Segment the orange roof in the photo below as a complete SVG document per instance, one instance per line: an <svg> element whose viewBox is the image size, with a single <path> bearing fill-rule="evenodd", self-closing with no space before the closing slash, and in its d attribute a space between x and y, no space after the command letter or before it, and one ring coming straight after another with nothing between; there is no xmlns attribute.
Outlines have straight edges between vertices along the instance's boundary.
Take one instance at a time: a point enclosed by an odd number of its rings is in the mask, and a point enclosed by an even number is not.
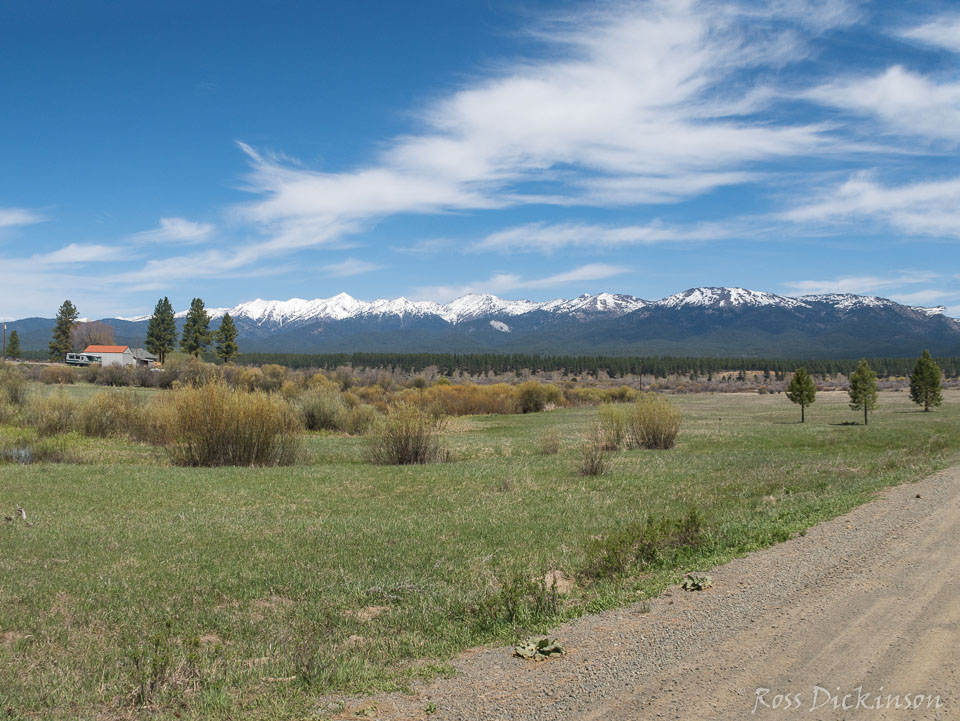
<svg viewBox="0 0 960 721"><path fill-rule="evenodd" d="M91 345L82 352L87 353L122 353L128 350L129 346L92 345Z"/></svg>

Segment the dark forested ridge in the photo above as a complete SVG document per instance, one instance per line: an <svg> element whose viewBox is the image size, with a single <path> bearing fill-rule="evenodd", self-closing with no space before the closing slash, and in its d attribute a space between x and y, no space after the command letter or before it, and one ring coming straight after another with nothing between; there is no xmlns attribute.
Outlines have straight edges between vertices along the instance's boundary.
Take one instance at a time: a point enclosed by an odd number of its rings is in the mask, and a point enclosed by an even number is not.
<svg viewBox="0 0 960 721"><path fill-rule="evenodd" d="M680 374L704 377L725 372L765 372L779 378L803 366L811 375L820 376L850 373L857 367L858 359L776 359L661 356L657 357L577 356L524 354L343 353L325 354L245 353L240 356L237 363L251 365L276 364L294 368L315 368L328 370L343 366L358 368L380 368L415 373L434 367L442 376L459 372L473 376L528 371L552 371L574 376L586 374L595 376L601 372L613 377L644 374L659 377ZM869 358L870 366L882 377L910 375L917 360L913 357L901 358ZM935 359L947 377L957 377L960 373L960 357L942 357Z"/></svg>

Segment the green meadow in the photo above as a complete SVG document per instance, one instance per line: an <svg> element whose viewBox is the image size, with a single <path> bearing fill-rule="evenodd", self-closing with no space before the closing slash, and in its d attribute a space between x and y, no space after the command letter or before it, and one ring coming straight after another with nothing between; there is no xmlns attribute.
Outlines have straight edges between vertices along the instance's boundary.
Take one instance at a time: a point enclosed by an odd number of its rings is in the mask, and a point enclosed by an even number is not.
<svg viewBox="0 0 960 721"><path fill-rule="evenodd" d="M366 461L366 439L329 433L308 433L304 463L280 468L183 468L170 466L162 452L137 443L67 436L62 441L78 463L0 463L0 717L13 719L158 717L208 719L322 717L328 695L403 689L416 681L450 673L449 659L473 645L506 643L555 627L561 620L649 598L691 570L701 570L780 541L866 501L884 486L917 479L948 465L960 449L960 392L947 391L943 408L923 414L904 392L884 392L866 428L843 392L821 393L801 426L799 409L780 394L702 394L670 397L684 415L675 449L611 452L609 472L589 478L578 473L582 436L597 419L597 407L527 414L453 418L443 431L451 461L419 466L375 466ZM636 547L644 529L695 518L696 544L665 546L650 557L613 568L597 557ZM554 432L561 439L559 453L543 453L543 437ZM22 431L0 426L0 439ZM13 513L19 503L28 517L25 522Z"/></svg>

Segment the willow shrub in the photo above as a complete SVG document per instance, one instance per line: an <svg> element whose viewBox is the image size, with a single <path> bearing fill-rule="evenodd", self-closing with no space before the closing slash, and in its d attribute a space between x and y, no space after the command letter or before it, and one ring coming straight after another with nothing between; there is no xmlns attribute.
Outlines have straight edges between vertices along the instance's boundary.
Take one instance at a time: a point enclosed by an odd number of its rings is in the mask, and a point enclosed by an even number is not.
<svg viewBox="0 0 960 721"><path fill-rule="evenodd" d="M27 396L27 381L19 367L0 361L0 404L7 404L11 406L20 406L25 403Z"/></svg>
<svg viewBox="0 0 960 721"><path fill-rule="evenodd" d="M504 383L488 385L480 385L471 383L455 384L438 383L426 388L413 388L404 390L400 396L405 403L440 409L441 414L452 416L492 414L513 414L518 412L519 408L517 391L515 387Z"/></svg>
<svg viewBox="0 0 960 721"><path fill-rule="evenodd" d="M391 410L369 437L368 446L368 457L371 462L380 465L400 465L423 464L446 460L448 453L440 435L444 422L441 417L417 405L402 403Z"/></svg>
<svg viewBox="0 0 960 721"><path fill-rule="evenodd" d="M626 408L626 423L627 445L632 448L659 449L668 449L673 447L679 432L682 418L679 410L663 395L648 393L640 395L637 401Z"/></svg>
<svg viewBox="0 0 960 721"><path fill-rule="evenodd" d="M611 450L620 449L668 449L673 447L680 429L681 419L680 411L664 396L652 393L643 393L634 403L602 406L599 411L600 423L606 448Z"/></svg>
<svg viewBox="0 0 960 721"><path fill-rule="evenodd" d="M85 401L81 402L74 420L75 429L87 436L98 437L116 437L127 436L138 440L144 435L140 428L150 419L150 412L141 396L129 391L101 391Z"/></svg>
<svg viewBox="0 0 960 721"><path fill-rule="evenodd" d="M67 433L73 430L80 411L81 405L79 401L61 389L56 392L32 397L26 407L25 414L27 424L36 428L38 435L44 437Z"/></svg>
<svg viewBox="0 0 960 721"><path fill-rule="evenodd" d="M267 466L290 465L298 461L302 452L301 434L302 426L299 415L291 405L281 397L264 393L232 390L223 383L211 383L197 387L183 387L160 397L152 410L158 414L165 432L164 444L173 464L183 466Z"/></svg>

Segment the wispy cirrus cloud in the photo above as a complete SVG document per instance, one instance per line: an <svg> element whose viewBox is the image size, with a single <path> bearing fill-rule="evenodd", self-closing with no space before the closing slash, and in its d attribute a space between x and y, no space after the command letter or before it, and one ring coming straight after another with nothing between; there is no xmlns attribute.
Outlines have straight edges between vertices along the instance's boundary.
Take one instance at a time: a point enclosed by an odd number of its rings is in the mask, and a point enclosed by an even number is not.
<svg viewBox="0 0 960 721"><path fill-rule="evenodd" d="M796 295L845 293L870 295L902 288L906 286L933 282L941 278L940 274L928 271L904 271L895 275L887 276L866 275L862 276L842 276L830 279L790 281L783 284L792 293Z"/></svg>
<svg viewBox="0 0 960 721"><path fill-rule="evenodd" d="M132 234L129 238L135 242L147 243L162 242L187 243L198 243L208 240L215 231L215 226L210 223L200 223L177 217L165 217L160 219L158 228Z"/></svg>
<svg viewBox="0 0 960 721"><path fill-rule="evenodd" d="M830 151L835 143L819 123L788 123L755 117L777 99L763 90L762 71L805 55L803 32L814 32L788 3L772 4L762 13L734 4L656 0L640 4L612 4L543 24L534 34L546 51L540 58L503 63L495 72L469 82L417 112L422 131L392 138L370 165L343 172L322 172L238 143L252 163L245 189L261 197L236 209L236 216L259 227L274 251L325 246L388 215L490 210L518 205L555 204L606 207L678 201L763 177L751 166L765 161ZM819 15L816 31L849 21L851 3L834 2L829 13ZM756 74L752 84L736 82L745 71Z"/></svg>
<svg viewBox="0 0 960 721"><path fill-rule="evenodd" d="M855 175L837 187L832 188L811 202L794 208L780 215L785 220L806 223L844 223L870 221L886 224L895 229L909 234L950 238L960 237L960 177L894 186L881 184L873 180L870 175L861 173Z"/></svg>
<svg viewBox="0 0 960 721"><path fill-rule="evenodd" d="M519 274L507 273L496 273L485 280L453 285L420 286L413 293L415 299L433 300L444 302L473 293L490 293L494 294L525 290L555 288L592 281L602 280L630 272L626 267L600 263L591 263L564 272L541 278L525 278Z"/></svg>
<svg viewBox="0 0 960 721"><path fill-rule="evenodd" d="M547 253L571 247L618 248L631 246L704 241L735 237L744 230L742 225L735 223L707 223L683 225L671 225L655 221L644 225L610 226L576 223L531 223L502 230L488 235L473 246L473 250L493 250L509 252L533 251Z"/></svg>
<svg viewBox="0 0 960 721"><path fill-rule="evenodd" d="M960 142L960 83L953 79L938 80L910 70L900 65L894 65L881 74L865 77L837 79L805 92L802 96L823 104L875 119L886 132L910 136L917 136L933 141ZM869 132L868 128L861 128L861 132Z"/></svg>
<svg viewBox="0 0 960 721"><path fill-rule="evenodd" d="M901 37L913 40L930 46L943 48L960 54L960 13L953 13L937 17L924 24L903 30L899 33Z"/></svg>
<svg viewBox="0 0 960 721"><path fill-rule="evenodd" d="M67 265L123 261L131 257L128 248L99 244L84 244L72 243L57 250L32 256L29 262L46 265Z"/></svg>
<svg viewBox="0 0 960 721"><path fill-rule="evenodd" d="M0 207L0 229L17 226L39 223L44 221L45 217L35 211L22 208L4 208Z"/></svg>
<svg viewBox="0 0 960 721"><path fill-rule="evenodd" d="M384 267L378 264L351 257L341 262L326 265L321 268L328 276L335 277L348 277L371 272L382 269Z"/></svg>

